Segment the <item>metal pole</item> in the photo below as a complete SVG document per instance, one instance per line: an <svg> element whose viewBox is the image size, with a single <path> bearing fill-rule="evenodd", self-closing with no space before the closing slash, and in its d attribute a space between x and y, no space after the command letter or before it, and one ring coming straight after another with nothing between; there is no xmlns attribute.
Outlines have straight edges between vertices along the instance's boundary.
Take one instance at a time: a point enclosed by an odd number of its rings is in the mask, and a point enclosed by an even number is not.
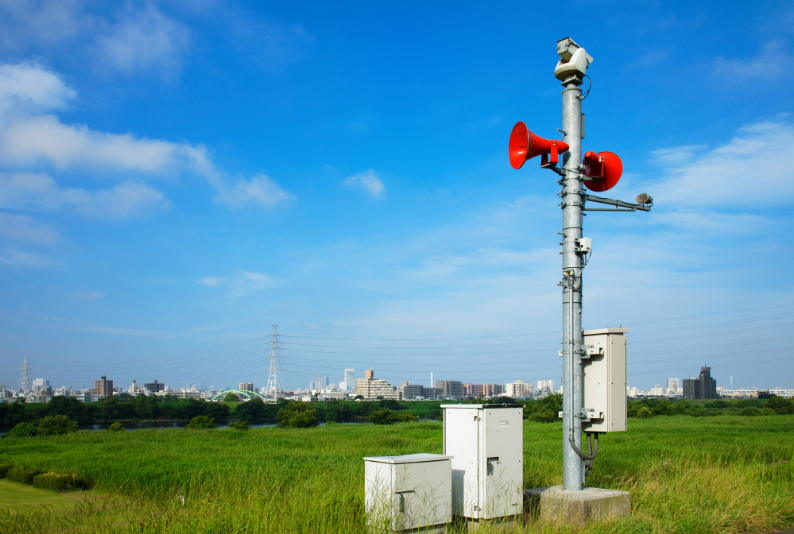
<svg viewBox="0 0 794 534"><path fill-rule="evenodd" d="M563 84L563 121L564 141L570 146L565 158L563 184L563 307L563 345L565 353L563 370L563 489L577 491L582 490L584 475L584 463L569 443L569 435L573 435L576 445L582 450L582 432L583 390L581 360L582 335L581 324L582 257L577 251L578 240L582 237L582 214L583 192L580 172L582 127L580 77L572 77Z"/></svg>

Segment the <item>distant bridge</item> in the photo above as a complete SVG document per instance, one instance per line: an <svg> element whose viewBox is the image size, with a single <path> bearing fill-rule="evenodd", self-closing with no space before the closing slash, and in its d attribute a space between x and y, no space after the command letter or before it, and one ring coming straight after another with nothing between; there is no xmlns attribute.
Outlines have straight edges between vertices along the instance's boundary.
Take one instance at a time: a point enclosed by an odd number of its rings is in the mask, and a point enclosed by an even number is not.
<svg viewBox="0 0 794 534"><path fill-rule="evenodd" d="M247 390L227 390L219 393L212 397L211 401L221 400L225 395L229 393L245 395L250 399L256 397L257 397L266 402L269 400L266 397L256 392Z"/></svg>

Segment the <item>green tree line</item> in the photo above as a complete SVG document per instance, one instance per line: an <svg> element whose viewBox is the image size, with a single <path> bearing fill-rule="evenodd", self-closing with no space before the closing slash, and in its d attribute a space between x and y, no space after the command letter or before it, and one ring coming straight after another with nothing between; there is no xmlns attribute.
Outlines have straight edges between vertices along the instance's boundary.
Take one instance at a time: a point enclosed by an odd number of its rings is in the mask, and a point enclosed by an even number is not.
<svg viewBox="0 0 794 534"><path fill-rule="evenodd" d="M289 405L285 400L275 404L266 404L257 398L242 403L210 402L202 400L179 400L171 396L160 397L144 396L132 397L126 394L108 396L96 403L83 403L73 398L57 396L47 403L26 403L18 401L0 404L0 426L11 427L21 422L37 423L46 417L63 415L78 423L126 420L190 420L199 416L207 416L219 422L232 419L254 421L278 421L278 411ZM794 414L794 400L774 397L768 399L750 399L699 401L648 399L628 402L628 417L643 417L677 415L708 416L732 413L742 415L761 415ZM442 419L442 405L453 401L412 401L378 400L374 401L336 401L311 403L317 420L340 422L369 420L376 411L375 419L383 419L384 409L388 409L397 420L422 419ZM486 400L466 401L472 403L523 404L525 419L541 422L559 421L558 414L562 409L562 395L552 395L541 400L519 401L508 397Z"/></svg>

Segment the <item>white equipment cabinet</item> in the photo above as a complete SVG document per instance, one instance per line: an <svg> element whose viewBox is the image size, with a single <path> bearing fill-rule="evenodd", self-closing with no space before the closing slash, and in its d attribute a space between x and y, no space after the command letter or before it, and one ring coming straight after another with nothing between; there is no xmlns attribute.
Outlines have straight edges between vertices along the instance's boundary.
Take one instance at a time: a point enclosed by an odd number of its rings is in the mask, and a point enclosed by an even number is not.
<svg viewBox="0 0 794 534"><path fill-rule="evenodd" d="M606 329L583 331L583 343L585 347L585 355L582 359L584 380L583 407L590 421L583 421L583 431L588 432L624 432L627 428L627 413L626 368L627 350L626 337L622 334L630 332L628 328L604 328Z"/></svg>
<svg viewBox="0 0 794 534"><path fill-rule="evenodd" d="M513 405L463 404L459 405L442 405L444 416L444 454L452 455L452 514L475 520L508 517L523 513L523 405Z"/></svg>
<svg viewBox="0 0 794 534"><path fill-rule="evenodd" d="M451 456L421 453L401 456L365 457L365 507L369 522L372 526L388 524L393 531L421 529L449 523L451 519Z"/></svg>

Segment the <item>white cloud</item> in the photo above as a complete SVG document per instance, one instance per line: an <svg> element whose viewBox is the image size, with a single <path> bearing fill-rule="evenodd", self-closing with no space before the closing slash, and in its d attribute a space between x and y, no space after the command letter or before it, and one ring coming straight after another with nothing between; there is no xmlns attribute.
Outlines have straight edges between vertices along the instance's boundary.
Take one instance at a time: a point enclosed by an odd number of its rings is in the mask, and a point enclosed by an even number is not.
<svg viewBox="0 0 794 534"><path fill-rule="evenodd" d="M15 65L5 64L0 66L0 121L12 108L18 113L39 113L50 110L65 108L68 102L76 97L76 92L65 84L58 76L38 65L30 63L23 63Z"/></svg>
<svg viewBox="0 0 794 534"><path fill-rule="evenodd" d="M6 213L0 212L0 236L20 241L24 241L45 244L50 244L56 242L58 238L58 233L48 225L40 222L26 215Z"/></svg>
<svg viewBox="0 0 794 534"><path fill-rule="evenodd" d="M381 198L385 195L385 187L377 172L370 168L368 171L353 175L346 178L342 183L346 186L353 188L358 188L362 189L374 197Z"/></svg>
<svg viewBox="0 0 794 534"><path fill-rule="evenodd" d="M38 2L30 1L8 1L0 2L0 11L5 16L0 16L0 46L15 50L31 45L51 45L61 43L85 32L86 26L91 24L93 18L85 16L82 12L84 1L80 0L43 0Z"/></svg>
<svg viewBox="0 0 794 534"><path fill-rule="evenodd" d="M666 149L656 154L663 178L661 182L646 187L660 206L667 206L672 209L699 208L762 208L787 204L788 199L782 192L788 189L794 175L794 168L779 163L794 160L794 128L790 123L780 121L758 123L740 129L736 136L725 144L709 149L694 150L688 146L677 149Z"/></svg>
<svg viewBox="0 0 794 534"><path fill-rule="evenodd" d="M27 170L37 167L51 167L59 171L86 170L105 175L137 173L155 176L172 176L185 172L204 177L217 191L216 199L232 206L255 204L270 207L296 199L270 178L261 174L248 179L241 178L236 183L214 165L206 146L137 137L129 133L119 134L95 131L84 125L66 125L53 114L36 115L50 110L63 108L76 94L57 77L39 66L24 64L0 66L0 113L5 111L11 119L0 125L0 164L8 167Z"/></svg>
<svg viewBox="0 0 794 534"><path fill-rule="evenodd" d="M236 183L230 186L223 184L219 188L218 200L222 201L231 205L236 206L242 205L248 203L257 203L269 207L294 200L295 196L285 191L275 182L270 178L262 173L253 177L249 180L241 179Z"/></svg>
<svg viewBox="0 0 794 534"><path fill-rule="evenodd" d="M90 291L82 288L75 293L75 298L79 300L88 301L95 301L101 299L105 297L105 293L101 291L97 290L92 290Z"/></svg>
<svg viewBox="0 0 794 534"><path fill-rule="evenodd" d="M51 264L52 262L46 258L25 252L13 249L7 249L0 253L0 264L12 266L39 267Z"/></svg>
<svg viewBox="0 0 794 534"><path fill-rule="evenodd" d="M222 287L227 281L227 279L222 277L204 277L198 281L199 284L204 285L210 287Z"/></svg>
<svg viewBox="0 0 794 534"><path fill-rule="evenodd" d="M48 164L59 170L86 169L119 172L136 172L158 174L174 173L184 168L193 168L206 173L209 162L204 148L182 143L137 138L130 134L115 134L93 131L84 125L75 126L63 124L53 115L22 118L13 122L0 133L0 161L8 166L25 167Z"/></svg>
<svg viewBox="0 0 794 534"><path fill-rule="evenodd" d="M788 75L794 67L794 56L788 53L786 43L781 40L773 40L765 45L759 54L754 57L746 59L732 59L716 58L714 69L714 75L733 81L760 80L772 80Z"/></svg>
<svg viewBox="0 0 794 534"><path fill-rule="evenodd" d="M44 173L21 173L0 173L0 208L29 211L34 210L54 211L59 210L74 210L86 216L107 219L120 219L138 216L151 211L168 209L171 203L158 191L146 185L134 182L122 182L108 189L92 190L60 187L50 176Z"/></svg>
<svg viewBox="0 0 794 534"><path fill-rule="evenodd" d="M278 281L271 277L263 273L240 270L235 278L217 277L204 277L197 282L201 285L216 288L228 288L233 296L238 296L253 290L262 290L271 288L279 285Z"/></svg>
<svg viewBox="0 0 794 534"><path fill-rule="evenodd" d="M149 4L142 10L127 9L121 16L121 20L110 27L107 33L96 38L96 51L108 66L127 75L156 68L168 78L181 68L182 57L187 50L190 43L190 31L183 25L167 16Z"/></svg>

